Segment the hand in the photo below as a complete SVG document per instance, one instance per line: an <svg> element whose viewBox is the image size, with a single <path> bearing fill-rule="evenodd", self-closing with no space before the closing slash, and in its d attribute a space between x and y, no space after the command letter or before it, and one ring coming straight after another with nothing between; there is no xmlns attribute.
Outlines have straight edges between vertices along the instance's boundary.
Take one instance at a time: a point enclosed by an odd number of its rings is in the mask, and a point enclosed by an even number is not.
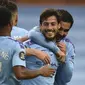
<svg viewBox="0 0 85 85"><path fill-rule="evenodd" d="M63 42L58 42L57 45L60 49L60 50L66 54L66 44Z"/></svg>
<svg viewBox="0 0 85 85"><path fill-rule="evenodd" d="M55 69L51 68L49 63L48 65L46 65L42 67L41 67L39 71L42 76L47 77L52 77L50 76L54 75L55 71Z"/></svg>
<svg viewBox="0 0 85 85"><path fill-rule="evenodd" d="M46 64L50 64L50 58L47 53L44 52L37 49L27 48L26 49L26 54L28 57L33 55L34 56L35 56L41 60Z"/></svg>
<svg viewBox="0 0 85 85"><path fill-rule="evenodd" d="M57 45L60 49L60 50L57 54L58 58L61 62L65 62L66 50L66 44L62 42L58 42Z"/></svg>
<svg viewBox="0 0 85 85"><path fill-rule="evenodd" d="M36 57L43 61L45 64L50 64L50 58L47 53L43 52L44 51L37 50L37 52Z"/></svg>
<svg viewBox="0 0 85 85"><path fill-rule="evenodd" d="M57 57L59 61L64 62L65 62L65 56L66 56L62 51L58 51L56 55L59 57Z"/></svg>

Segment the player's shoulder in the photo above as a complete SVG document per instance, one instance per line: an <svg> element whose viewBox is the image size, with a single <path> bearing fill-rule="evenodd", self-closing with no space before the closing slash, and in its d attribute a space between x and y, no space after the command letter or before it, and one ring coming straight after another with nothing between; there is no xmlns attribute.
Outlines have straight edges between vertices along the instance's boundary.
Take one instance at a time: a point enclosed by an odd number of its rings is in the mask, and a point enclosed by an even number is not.
<svg viewBox="0 0 85 85"><path fill-rule="evenodd" d="M33 29L38 29L40 27L38 26L34 26Z"/></svg>
<svg viewBox="0 0 85 85"><path fill-rule="evenodd" d="M15 45L19 44L19 41L14 39L11 37L8 38L11 44L11 45Z"/></svg>
<svg viewBox="0 0 85 85"><path fill-rule="evenodd" d="M14 47L19 46L23 48L24 48L24 47L23 43L19 41L14 39L11 37L7 38L10 40L11 45L16 46Z"/></svg>
<svg viewBox="0 0 85 85"><path fill-rule="evenodd" d="M38 26L34 26L32 30L36 31L40 31L40 27Z"/></svg>
<svg viewBox="0 0 85 85"><path fill-rule="evenodd" d="M26 29L16 26L12 26L14 27L11 29L19 31L18 30L20 31L27 32L28 32Z"/></svg>
<svg viewBox="0 0 85 85"><path fill-rule="evenodd" d="M71 43L72 43L70 39L67 37L63 39L66 40L64 41Z"/></svg>
<svg viewBox="0 0 85 85"><path fill-rule="evenodd" d="M75 47L71 40L67 37L63 39L65 40L65 42L69 44L75 48Z"/></svg>
<svg viewBox="0 0 85 85"><path fill-rule="evenodd" d="M13 37L8 37L9 41L14 43L18 41L12 38Z"/></svg>
<svg viewBox="0 0 85 85"><path fill-rule="evenodd" d="M35 43L30 39L26 41L25 40L24 45L34 45Z"/></svg>

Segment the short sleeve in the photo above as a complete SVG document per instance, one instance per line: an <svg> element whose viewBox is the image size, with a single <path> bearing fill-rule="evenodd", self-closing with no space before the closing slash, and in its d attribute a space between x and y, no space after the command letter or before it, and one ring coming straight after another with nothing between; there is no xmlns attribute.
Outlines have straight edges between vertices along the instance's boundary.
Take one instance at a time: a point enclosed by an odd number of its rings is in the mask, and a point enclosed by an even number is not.
<svg viewBox="0 0 85 85"><path fill-rule="evenodd" d="M22 66L26 67L25 56L25 51L24 46L21 42L17 42L14 44L16 44L14 53L12 61L12 66Z"/></svg>

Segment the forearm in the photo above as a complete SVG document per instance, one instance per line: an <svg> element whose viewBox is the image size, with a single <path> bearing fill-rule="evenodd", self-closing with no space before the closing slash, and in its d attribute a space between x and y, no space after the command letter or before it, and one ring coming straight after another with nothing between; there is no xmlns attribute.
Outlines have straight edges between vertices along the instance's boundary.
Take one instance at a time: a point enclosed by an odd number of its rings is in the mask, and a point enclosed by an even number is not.
<svg viewBox="0 0 85 85"><path fill-rule="evenodd" d="M42 61L46 64L49 64L50 62L50 58L47 53L46 53L42 51L37 49L27 48L26 49L26 54L29 58L29 56L34 56L41 60Z"/></svg>
<svg viewBox="0 0 85 85"><path fill-rule="evenodd" d="M22 79L31 79L41 75L41 76L48 77L52 74L52 76L55 72L55 69L48 67L51 65L44 65L46 66L42 66L41 68L34 70L35 69L31 70L26 68L27 67L19 66L14 66L13 69L14 73L16 77L16 78L21 80Z"/></svg>
<svg viewBox="0 0 85 85"><path fill-rule="evenodd" d="M45 38L44 38L43 34L39 33L41 32L32 31L30 35L31 40L36 43L49 49L56 54L60 49L58 48L56 44L50 41L51 42L46 42ZM39 36L39 37L38 38L38 36Z"/></svg>
<svg viewBox="0 0 85 85"><path fill-rule="evenodd" d="M60 56L63 60L60 61L65 61L65 57L64 59L65 55L57 46L56 43L52 42L53 41L48 42L46 41L43 35L44 34L39 33L41 32L31 31L32 33L31 34L33 35L30 35L31 40L34 42L39 44L40 45L49 49L54 53L55 53L58 59L60 59ZM38 38L38 36L39 36L39 37Z"/></svg>
<svg viewBox="0 0 85 85"><path fill-rule="evenodd" d="M36 77L40 75L40 74L39 70L26 70L26 69L22 72L22 76L21 79L31 79Z"/></svg>
<svg viewBox="0 0 85 85"><path fill-rule="evenodd" d="M40 70L30 70L24 67L18 66L16 66L13 68L16 78L21 80L22 79L31 79L36 77L40 75L41 75Z"/></svg>
<svg viewBox="0 0 85 85"><path fill-rule="evenodd" d="M42 51L36 49L30 48L26 48L26 55L29 56L35 56L40 55L38 54Z"/></svg>

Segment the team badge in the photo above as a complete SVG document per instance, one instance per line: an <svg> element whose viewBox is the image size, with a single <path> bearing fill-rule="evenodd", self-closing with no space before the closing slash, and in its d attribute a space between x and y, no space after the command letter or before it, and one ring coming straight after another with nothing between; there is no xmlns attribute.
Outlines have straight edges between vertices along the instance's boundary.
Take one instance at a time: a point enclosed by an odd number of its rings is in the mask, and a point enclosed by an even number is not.
<svg viewBox="0 0 85 85"><path fill-rule="evenodd" d="M25 53L24 52L20 52L19 55L19 56L21 60L25 60Z"/></svg>

